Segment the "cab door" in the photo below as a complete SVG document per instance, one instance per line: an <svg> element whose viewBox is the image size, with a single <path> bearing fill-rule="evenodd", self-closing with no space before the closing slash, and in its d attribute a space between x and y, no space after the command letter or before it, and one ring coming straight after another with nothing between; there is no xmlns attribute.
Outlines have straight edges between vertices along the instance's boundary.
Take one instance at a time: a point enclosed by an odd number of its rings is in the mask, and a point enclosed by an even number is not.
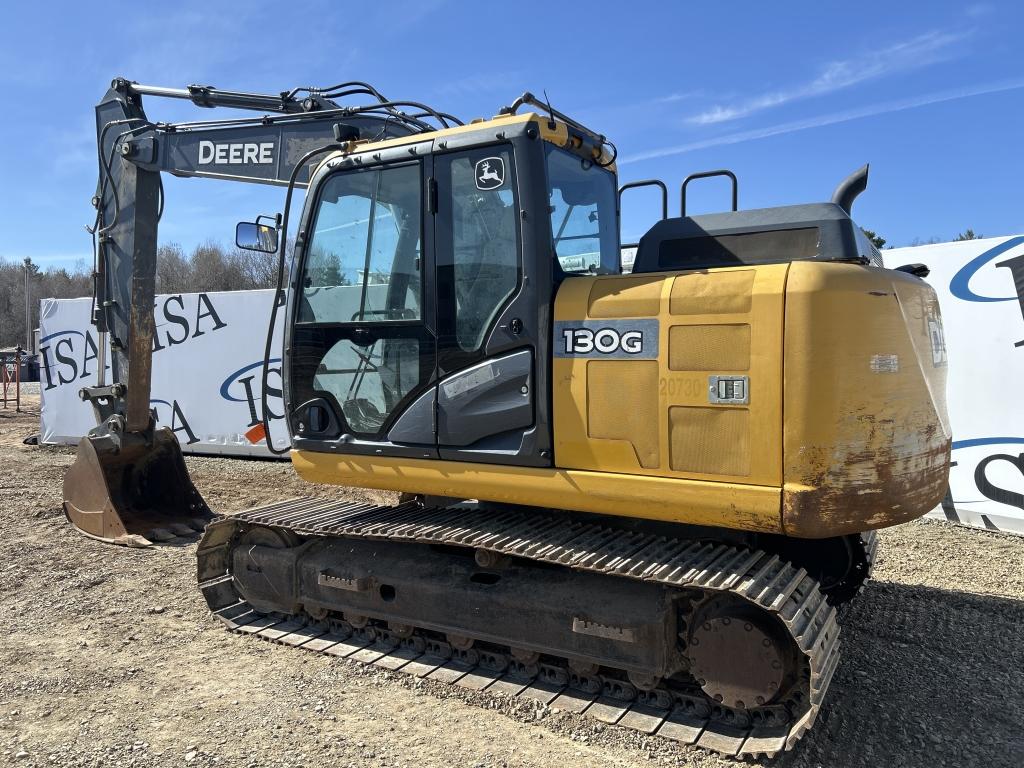
<svg viewBox="0 0 1024 768"><path fill-rule="evenodd" d="M286 344L286 387L293 447L306 450L429 458L437 457L434 417L436 392L435 272L432 249L432 220L425 203L430 182L430 158L366 167L355 166L335 172L318 185L304 220L301 253L291 296L292 325Z"/></svg>
<svg viewBox="0 0 1024 768"><path fill-rule="evenodd" d="M546 348L551 261L550 248L538 248L540 241L524 201L541 199L544 190L538 143L526 141L474 146L434 156L434 174L438 190L434 225L437 277L438 381L437 404L437 444L441 459L543 466L550 464L549 429L538 417L538 401L547 402L547 365L538 344Z"/></svg>

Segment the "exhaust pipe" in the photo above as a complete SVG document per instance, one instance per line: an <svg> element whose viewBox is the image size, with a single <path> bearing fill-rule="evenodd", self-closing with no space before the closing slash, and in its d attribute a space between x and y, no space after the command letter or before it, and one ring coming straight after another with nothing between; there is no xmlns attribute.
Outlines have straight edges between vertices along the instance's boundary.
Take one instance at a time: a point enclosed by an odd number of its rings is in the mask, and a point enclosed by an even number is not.
<svg viewBox="0 0 1024 768"><path fill-rule="evenodd" d="M867 163L847 177L837 186L830 201L839 206L849 215L854 201L866 188L868 181L869 165Z"/></svg>

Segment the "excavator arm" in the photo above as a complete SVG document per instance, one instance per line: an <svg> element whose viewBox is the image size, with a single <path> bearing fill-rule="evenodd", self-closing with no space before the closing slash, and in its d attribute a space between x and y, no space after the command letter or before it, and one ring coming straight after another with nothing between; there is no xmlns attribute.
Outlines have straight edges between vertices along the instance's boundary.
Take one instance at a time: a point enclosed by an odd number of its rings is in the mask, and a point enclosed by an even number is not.
<svg viewBox="0 0 1024 768"><path fill-rule="evenodd" d="M95 109L99 179L93 202L97 214L91 229L95 253L93 321L101 338L97 385L81 389L80 396L92 405L98 423L79 444L78 457L64 480L64 510L74 526L89 536L135 547L202 528L211 512L190 480L177 442L169 430L157 428L150 404L158 224L165 205L161 174L305 187L310 173L301 165L342 141L389 138L448 126L458 120L413 102L392 102L365 83L344 83L327 89L299 88L273 95L226 91L203 85L178 89L141 85L118 77ZM256 111L261 115L180 123L157 123L147 118L142 97L187 99L198 107ZM369 96L366 106L339 106L338 99ZM111 382L105 380L107 350L110 354Z"/></svg>

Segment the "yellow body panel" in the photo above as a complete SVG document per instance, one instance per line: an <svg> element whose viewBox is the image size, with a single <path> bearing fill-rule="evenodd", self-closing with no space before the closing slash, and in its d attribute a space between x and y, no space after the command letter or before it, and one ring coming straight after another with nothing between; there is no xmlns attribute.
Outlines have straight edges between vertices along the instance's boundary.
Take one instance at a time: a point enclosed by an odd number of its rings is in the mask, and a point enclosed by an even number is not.
<svg viewBox="0 0 1024 768"><path fill-rule="evenodd" d="M365 456L344 456L293 450L290 457L298 474L306 481L466 498L675 522L720 526L726 521L734 528L753 531L774 532L779 530L780 489L721 483L714 497L709 497L702 483L614 473L518 467L462 462Z"/></svg>
<svg viewBox="0 0 1024 768"><path fill-rule="evenodd" d="M882 527L918 517L939 504L947 487L951 437L945 403L946 360L938 303L934 291L921 281L901 272L873 270L851 264L792 263L787 292L785 394L785 478L783 519L786 534L803 537L818 537Z"/></svg>
<svg viewBox="0 0 1024 768"><path fill-rule="evenodd" d="M310 481L528 505L818 538L884 527L923 515L941 500L948 478L950 435L945 406L945 352L936 294L926 283L903 273L854 264L807 261L662 274L578 277L564 281L555 300L556 323L658 321L657 359L555 357L552 362L554 466L548 469L434 460L351 456L295 451L291 455L299 474ZM719 404L709 402L709 376L749 376L749 403Z"/></svg>
<svg viewBox="0 0 1024 768"><path fill-rule="evenodd" d="M556 358L553 363L555 461L561 467L779 487L781 483L783 314L787 264L680 273L584 278L565 281L555 303L555 321L597 320L604 318L658 318L658 360L596 360L592 358ZM726 374L750 376L750 405L721 405L708 403L709 376Z"/></svg>

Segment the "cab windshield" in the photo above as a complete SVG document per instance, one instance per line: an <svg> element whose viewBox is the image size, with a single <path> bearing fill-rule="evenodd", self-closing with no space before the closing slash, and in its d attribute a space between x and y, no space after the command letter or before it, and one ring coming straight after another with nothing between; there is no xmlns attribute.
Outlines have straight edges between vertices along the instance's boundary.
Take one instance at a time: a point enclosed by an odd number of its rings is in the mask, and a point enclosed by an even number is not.
<svg viewBox="0 0 1024 768"><path fill-rule="evenodd" d="M590 161L546 143L549 202L554 251L562 270L567 273L610 274L619 273L619 252L615 178L613 174Z"/></svg>

